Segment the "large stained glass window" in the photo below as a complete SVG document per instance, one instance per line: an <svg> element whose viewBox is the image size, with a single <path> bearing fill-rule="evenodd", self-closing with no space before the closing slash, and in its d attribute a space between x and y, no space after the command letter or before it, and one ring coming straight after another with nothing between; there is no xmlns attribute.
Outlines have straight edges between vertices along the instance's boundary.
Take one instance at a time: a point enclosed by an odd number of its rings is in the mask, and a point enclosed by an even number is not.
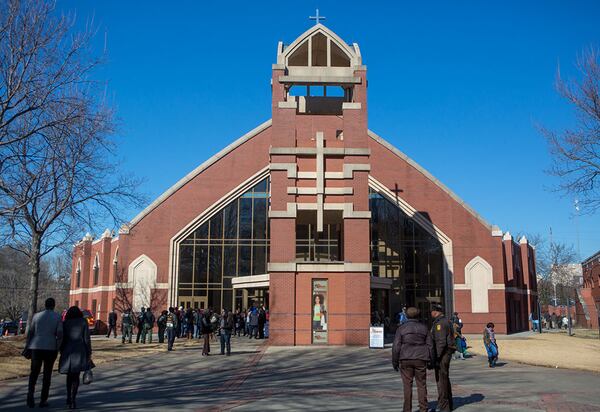
<svg viewBox="0 0 600 412"><path fill-rule="evenodd" d="M212 307L215 311L224 308L229 310L233 309L232 277L262 274L266 274L269 249L269 229L268 218L269 196L269 179L266 178L215 214L180 243L179 250L179 302L183 307L202 308Z"/></svg>
<svg viewBox="0 0 600 412"><path fill-rule="evenodd" d="M372 291L372 310L381 310L393 318L405 305L419 307L424 318L428 316L431 303L444 303L444 277L443 252L441 242L424 229L398 207L377 192L370 190L371 234L370 245L373 276L392 279L391 290L385 293Z"/></svg>

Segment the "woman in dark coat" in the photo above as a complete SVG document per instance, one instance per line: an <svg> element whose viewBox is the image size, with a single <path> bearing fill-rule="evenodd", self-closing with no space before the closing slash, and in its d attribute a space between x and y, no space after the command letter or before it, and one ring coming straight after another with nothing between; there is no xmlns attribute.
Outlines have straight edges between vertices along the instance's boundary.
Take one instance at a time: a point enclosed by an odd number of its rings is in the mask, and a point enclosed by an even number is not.
<svg viewBox="0 0 600 412"><path fill-rule="evenodd" d="M80 373L90 369L91 365L91 356L92 350L89 330L87 322L83 317L83 314L78 307L72 306L66 313L63 325L63 339L60 351L61 355L59 363L59 373L67 375L66 381L67 387L67 404L70 409L76 409L76 397L79 385L80 377Z"/></svg>

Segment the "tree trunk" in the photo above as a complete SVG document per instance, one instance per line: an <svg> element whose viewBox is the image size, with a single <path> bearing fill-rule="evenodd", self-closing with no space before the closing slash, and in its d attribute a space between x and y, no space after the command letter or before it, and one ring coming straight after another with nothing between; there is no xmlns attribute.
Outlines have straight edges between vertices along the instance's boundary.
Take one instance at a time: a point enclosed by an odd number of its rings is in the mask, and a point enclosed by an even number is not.
<svg viewBox="0 0 600 412"><path fill-rule="evenodd" d="M41 243L41 236L34 231L32 234L29 260L30 272L31 276L30 283L30 301L27 319L26 334L29 332L30 325L31 325L33 316L37 311L38 292L39 284L40 265Z"/></svg>

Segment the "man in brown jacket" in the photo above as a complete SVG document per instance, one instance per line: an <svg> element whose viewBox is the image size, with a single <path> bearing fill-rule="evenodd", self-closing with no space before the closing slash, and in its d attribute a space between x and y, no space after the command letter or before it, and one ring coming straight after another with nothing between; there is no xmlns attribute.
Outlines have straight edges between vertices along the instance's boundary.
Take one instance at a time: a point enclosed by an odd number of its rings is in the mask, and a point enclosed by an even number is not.
<svg viewBox="0 0 600 412"><path fill-rule="evenodd" d="M410 412L412 409L412 389L413 379L416 378L419 406L420 412L427 412L427 390L426 385L427 365L432 358L433 342L427 327L418 321L419 311L416 307L411 307L406 310L407 321L398 327L393 344L392 357L392 362L393 366L396 371L400 370L403 382L404 400L403 412Z"/></svg>

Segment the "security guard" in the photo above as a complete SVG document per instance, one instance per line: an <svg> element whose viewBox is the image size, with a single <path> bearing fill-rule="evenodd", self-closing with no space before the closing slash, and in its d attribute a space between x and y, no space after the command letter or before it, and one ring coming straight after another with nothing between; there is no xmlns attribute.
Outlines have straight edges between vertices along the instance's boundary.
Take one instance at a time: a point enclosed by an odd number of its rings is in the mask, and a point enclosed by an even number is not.
<svg viewBox="0 0 600 412"><path fill-rule="evenodd" d="M433 319L433 323L431 331L431 335L433 339L433 359L438 392L438 409L442 412L450 411L453 409L451 385L449 377L449 370L451 358L456 349L453 327L449 321L444 315L444 311L442 305L434 304L431 311L431 315Z"/></svg>
<svg viewBox="0 0 600 412"><path fill-rule="evenodd" d="M132 344L133 321L132 313L130 308L125 310L122 316L122 343L126 343L125 342L128 337L128 342Z"/></svg>

